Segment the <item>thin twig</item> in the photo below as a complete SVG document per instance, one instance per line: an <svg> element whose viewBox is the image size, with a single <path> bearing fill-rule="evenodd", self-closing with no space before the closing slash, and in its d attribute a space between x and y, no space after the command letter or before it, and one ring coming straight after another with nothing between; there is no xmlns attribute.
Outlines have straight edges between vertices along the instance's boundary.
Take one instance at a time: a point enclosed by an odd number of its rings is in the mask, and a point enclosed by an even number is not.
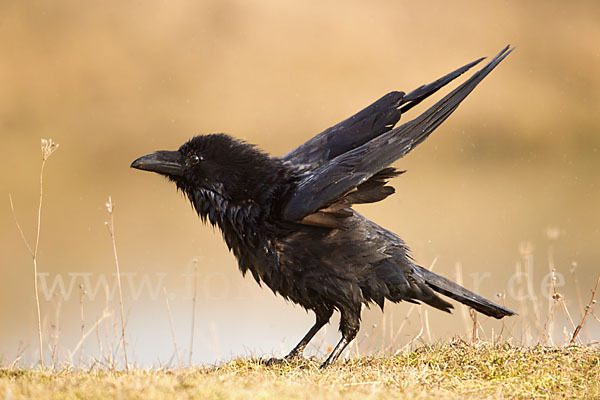
<svg viewBox="0 0 600 400"><path fill-rule="evenodd" d="M42 331L41 324L41 315L39 297L38 290L37 275L38 277L37 258L35 257L33 258L34 272L34 287L36 302L36 308L38 320L38 332L40 352L40 365L44 368L43 353Z"/></svg>
<svg viewBox="0 0 600 400"><path fill-rule="evenodd" d="M468 334L471 330L471 325L469 322L469 308L465 306L460 308L461 315L465 326L466 333ZM462 265L459 261L455 264L456 276L456 283L461 286L463 286L463 276Z"/></svg>
<svg viewBox="0 0 600 400"><path fill-rule="evenodd" d="M84 301L86 294L87 296L87 292L85 289L83 284L79 284L80 292L80 310L81 332L81 341L82 343L85 339L85 328L84 307ZM79 355L79 356L78 364L80 368L81 366L83 355L83 348Z"/></svg>
<svg viewBox="0 0 600 400"><path fill-rule="evenodd" d="M192 315L191 326L190 345L188 363L189 367L192 365L192 359L194 340L195 319L196 309L197 283L197 268L198 260L194 257L193 262L194 266L193 277L194 286L192 302Z"/></svg>
<svg viewBox="0 0 600 400"><path fill-rule="evenodd" d="M14 220L15 223L17 227L21 237L26 247L32 258L34 257L34 253L28 242L18 221L14 207L12 197L12 196L9 192L9 200L12 213Z"/></svg>
<svg viewBox="0 0 600 400"><path fill-rule="evenodd" d="M538 335L542 332L542 324L541 326L542 318L541 305L534 293L535 293L533 286L534 285L533 276L533 244L528 242L523 245L521 249L524 270L526 271L527 287L528 292L533 308L535 328ZM552 271L554 267L554 259L552 246L550 246L548 255L549 261L549 271Z"/></svg>
<svg viewBox="0 0 600 400"><path fill-rule="evenodd" d="M382 314L382 323L381 330L382 334L381 343L381 351L382 355L383 355L385 351L386 333L386 315L384 314Z"/></svg>
<svg viewBox="0 0 600 400"><path fill-rule="evenodd" d="M398 339L408 321L412 314L418 306L417 304L412 304L410 307L403 320L396 332L392 340L392 344L393 343L397 342Z"/></svg>
<svg viewBox="0 0 600 400"><path fill-rule="evenodd" d="M571 275L572 275L575 288L578 302L579 309L582 316L584 313L584 309L581 291L576 271L577 267L578 266L576 262L572 262L572 266L570 270Z"/></svg>
<svg viewBox="0 0 600 400"><path fill-rule="evenodd" d="M548 338L551 344L553 345L551 336L554 331L554 318L553 314L555 306L562 296L556 291L556 278L555 271L556 273L554 258L554 253L552 241L558 239L559 235L559 231L552 228L547 228L547 235L551 242L548 248L548 268L551 275L553 290L553 295L548 298L548 317L546 320L546 324L543 329L547 329ZM541 314L537 315L536 321L540 321ZM537 300L534 304L534 307L537 303ZM539 334L539 328L538 330L538 336Z"/></svg>
<svg viewBox="0 0 600 400"><path fill-rule="evenodd" d="M419 305L417 304L412 304L410 307L403 320L396 332L391 341L392 344L397 342L398 338L411 315L414 311ZM437 262L438 258L439 257L435 257L429 267L429 271L433 271ZM399 351L399 350L395 353L396 355Z"/></svg>
<svg viewBox="0 0 600 400"><path fill-rule="evenodd" d="M107 209L109 216L109 222L105 223L108 229L112 241L113 253L116 267L118 288L119 294L120 309L121 313L121 328L125 366L126 371L129 371L129 366L126 347L125 332L125 324L123 302L121 281L119 264L114 230L114 216L113 214L114 206L112 202L111 196L108 196L108 201L105 205Z"/></svg>
<svg viewBox="0 0 600 400"><path fill-rule="evenodd" d="M102 339L100 334L99 327L100 324L96 324L94 327L95 333L96 331L96 336L98 345L98 349L100 354L100 358L103 360L106 360L106 357L104 352L104 348L102 344Z"/></svg>
<svg viewBox="0 0 600 400"><path fill-rule="evenodd" d="M11 195L9 193L9 199L11 208L15 223L23 241L27 249L31 256L33 261L34 273L34 288L36 304L36 308L38 327L39 353L40 351L40 364L42 368L44 367L43 354L43 342L42 338L41 315L39 297L38 290L37 275L37 244L36 247L36 251L34 252L29 244L17 219ZM42 171L43 169L44 162L42 162ZM42 189L40 185L40 193ZM39 219L38 224L39 226Z"/></svg>
<svg viewBox="0 0 600 400"><path fill-rule="evenodd" d="M498 336L501 342L503 341L502 336L505 329L505 320L503 317L501 320L501 330ZM506 297L505 292L503 292L498 294L499 296L502 300L502 304L505 309L506 307Z"/></svg>
<svg viewBox="0 0 600 400"><path fill-rule="evenodd" d="M560 301L559 301L568 320L570 324L572 329L575 330L576 328L576 327L570 314L570 313L567 308L565 303L561 298Z"/></svg>
<svg viewBox="0 0 600 400"><path fill-rule="evenodd" d="M544 344L548 344L553 345L552 337L551 333L549 329L552 319L553 321L554 315L554 307L556 303L557 302L552 302L549 306L549 308L545 324L544 323L543 333L542 337L544 341Z"/></svg>
<svg viewBox="0 0 600 400"><path fill-rule="evenodd" d="M40 179L39 202L38 206L37 219L36 236L35 245L33 249L32 248L26 239L22 229L17 219L12 200L12 197L9 193L9 199L13 216L21 237L27 248L33 260L34 274L34 288L35 294L38 325L38 332L40 359L40 364L43 369L44 367L42 328L41 316L37 277L38 277L38 269L37 260L41 227L41 215L43 200L43 174L46 161L50 156L59 146L58 144L54 143L52 139L41 139L42 162L40 169Z"/></svg>
<svg viewBox="0 0 600 400"><path fill-rule="evenodd" d="M554 318L554 308L557 303L559 303L562 298L561 294L557 292L556 283L555 269L551 269L551 280L553 289L553 293L549 299L548 313L544 327L544 337L547 338L546 343L550 342L550 345L553 345L552 336L551 337L552 327L552 322Z"/></svg>
<svg viewBox="0 0 600 400"><path fill-rule="evenodd" d="M57 352L59 340L60 332L60 315L62 307L62 303L61 299L56 296L58 299L56 304L55 319L55 323L52 327L52 342L51 351L52 369L56 371L57 356Z"/></svg>
<svg viewBox="0 0 600 400"><path fill-rule="evenodd" d="M432 344L432 339L429 322L428 315L428 311L426 308L424 311L424 315L425 327L428 340L428 344Z"/></svg>
<svg viewBox="0 0 600 400"><path fill-rule="evenodd" d="M77 344L74 348L70 353L70 360L71 364L74 353L75 355L79 349L83 344L87 337L95 330L98 335L98 331L97 329L101 322L113 314L106 309L103 310L103 315L95 322L93 326L88 329L88 331L83 333L81 338ZM100 351L102 355L103 353L101 344L99 341L100 345Z"/></svg>
<svg viewBox="0 0 600 400"><path fill-rule="evenodd" d="M420 339L424 332L424 322L422 312L423 307L420 303L418 306L417 304L417 309L419 316L421 324L421 327L419 333L409 341L409 342L405 347L406 349L410 349L410 346L416 341Z"/></svg>
<svg viewBox="0 0 600 400"><path fill-rule="evenodd" d="M488 341L488 337L483 326L479 320L477 322L478 329L483 335L484 341ZM478 339L479 337L479 332L478 334Z"/></svg>
<svg viewBox="0 0 600 400"><path fill-rule="evenodd" d="M472 332L471 337L473 345L479 341L478 330L478 326L477 315L476 311L472 308L469 308L469 313L473 323L472 328Z"/></svg>
<svg viewBox="0 0 600 400"><path fill-rule="evenodd" d="M17 352L16 358L9 364L8 369L8 370L12 370L19 362L22 358L24 353L28 347L28 345L21 347L21 343L19 346L19 350Z"/></svg>
<svg viewBox="0 0 600 400"><path fill-rule="evenodd" d="M567 318L570 323L573 330L574 332L576 329L576 327L566 306L562 295L557 291L556 284L556 280L555 269L552 269L551 273L552 279L552 284L554 293L552 297L552 299L553 299L560 304Z"/></svg>
<svg viewBox="0 0 600 400"><path fill-rule="evenodd" d="M163 288L168 314L172 337L173 342L174 346L174 349L177 361L178 368L181 368L181 362L179 353L176 341L174 326L172 318L170 306L167 292L165 287L163 285Z"/></svg>
<svg viewBox="0 0 600 400"><path fill-rule="evenodd" d="M585 313L580 324L579 324L575 330L571 339L570 344L573 344L574 342L581 330L588 314L589 314L591 308L594 303L594 301L598 287L600 283L600 274L599 274L589 303L588 304L585 310Z"/></svg>

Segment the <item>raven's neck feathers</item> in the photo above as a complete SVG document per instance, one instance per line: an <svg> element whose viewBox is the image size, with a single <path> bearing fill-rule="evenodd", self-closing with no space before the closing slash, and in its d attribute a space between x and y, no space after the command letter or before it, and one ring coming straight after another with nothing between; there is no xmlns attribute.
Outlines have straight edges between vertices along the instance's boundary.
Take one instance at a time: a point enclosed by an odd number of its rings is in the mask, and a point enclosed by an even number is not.
<svg viewBox="0 0 600 400"><path fill-rule="evenodd" d="M240 166L231 174L236 176L236 184L234 188L236 196L232 197L226 187L221 186L208 188L200 185L191 186L178 184L178 188L183 191L190 201L192 206L203 221L219 228L228 247L238 259L241 268L244 273L249 267L244 259L248 258L247 250L252 249L260 251L265 251L264 247L269 238L264 236L271 232L272 221L276 220L280 211L279 207L291 180L293 180L293 174L289 167L278 158L273 158L257 151L254 159L244 166ZM233 153L231 157L236 158Z"/></svg>
<svg viewBox="0 0 600 400"><path fill-rule="evenodd" d="M264 210L260 209L255 201L251 200L235 203L225 198L217 192L200 187L187 192L187 194L193 207L202 220L220 228L230 249L234 246L235 239L239 239L247 243L248 239L256 235L252 231L260 219L264 218Z"/></svg>

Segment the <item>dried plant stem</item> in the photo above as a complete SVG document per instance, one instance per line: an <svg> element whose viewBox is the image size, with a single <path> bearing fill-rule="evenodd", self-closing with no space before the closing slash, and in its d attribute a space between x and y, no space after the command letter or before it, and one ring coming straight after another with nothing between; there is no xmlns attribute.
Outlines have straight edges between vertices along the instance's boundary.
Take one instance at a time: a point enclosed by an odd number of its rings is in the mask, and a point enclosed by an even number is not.
<svg viewBox="0 0 600 400"><path fill-rule="evenodd" d="M428 309L424 310L424 314L425 328L427 336L428 342L430 344L432 344L432 339L429 322L428 315Z"/></svg>
<svg viewBox="0 0 600 400"><path fill-rule="evenodd" d="M403 330L405 325L406 325L411 315L414 311L419 305L415 304L413 304L409 309L409 310L406 314L402 322L396 332L396 333L391 340L392 344L397 342L399 336ZM435 257L429 267L429 271L433 271L436 265L438 258L439 257ZM395 352L398 353L399 351Z"/></svg>
<svg viewBox="0 0 600 400"><path fill-rule="evenodd" d="M551 273L552 279L552 284L554 293L552 297L551 298L561 305L562 309L571 325L571 326L574 332L576 329L575 325L568 310L566 306L562 295L557 291L556 284L556 280L555 269L552 269Z"/></svg>
<svg viewBox="0 0 600 400"><path fill-rule="evenodd" d="M178 368L181 368L181 362L177 344L176 341L175 331L172 316L167 292L165 287L163 287L163 290L168 313L169 320L171 331L174 348L175 353L177 361Z"/></svg>
<svg viewBox="0 0 600 400"><path fill-rule="evenodd" d="M81 337L79 341L74 348L70 353L70 361L72 364L72 358L79 350L87 338L92 332L97 331L98 327L102 321L112 315L109 311L105 309L101 317L94 323L92 327L89 328L87 332L83 332ZM102 354L101 342L100 345L100 350ZM80 365L81 363L81 355L80 357Z"/></svg>
<svg viewBox="0 0 600 400"><path fill-rule="evenodd" d="M82 343L85 339L85 330L84 303L84 299L87 293L85 289L83 284L79 284L80 294L80 310L81 332L81 341ZM83 357L83 348L82 350L79 354L79 358L78 363L79 367L81 367L81 365Z"/></svg>
<svg viewBox="0 0 600 400"><path fill-rule="evenodd" d="M193 287L192 310L191 328L190 343L189 356L188 361L188 365L191 366L192 364L192 359L194 340L195 319L196 309L197 285L197 268L198 260L194 258L193 262L194 266L193 275L194 289Z"/></svg>
<svg viewBox="0 0 600 400"><path fill-rule="evenodd" d="M477 313L474 309L470 308L469 309L469 313L473 324L472 327L471 337L473 345L479 341L478 328Z"/></svg>
<svg viewBox="0 0 600 400"><path fill-rule="evenodd" d="M530 316L529 306L527 300L528 298L535 304L536 299L532 297L533 293L531 290L531 281L529 273L525 274L523 268L521 261L516 262L516 276L521 276L525 275L525 278L517 279L517 295L520 300L521 306L520 312L521 318L524 322L521 334L520 343L531 343L532 339L531 329ZM525 295L525 287L528 291L527 295ZM530 251L526 249L521 252Z"/></svg>
<svg viewBox="0 0 600 400"><path fill-rule="evenodd" d="M470 308L466 306L460 308L461 315L465 326L465 330L467 334L472 333L470 321ZM461 286L464 286L463 281L463 277L462 264L458 261L455 266L456 274L456 283Z"/></svg>
<svg viewBox="0 0 600 400"><path fill-rule="evenodd" d="M549 329L552 319L553 321L554 315L554 306L556 303L556 301L553 301L549 306L548 312L542 336L542 339L546 345L547 344L553 345L552 337L551 333Z"/></svg>
<svg viewBox="0 0 600 400"><path fill-rule="evenodd" d="M46 161L54 151L58 148L58 144L54 143L51 139L41 139L42 161L40 171L40 179L39 202L38 206L37 219L36 236L34 248L31 247L25 236L16 216L11 194L9 194L10 205L14 220L22 239L25 244L30 255L32 257L34 270L34 286L36 305L38 328L38 332L40 359L40 364L43 369L44 366L42 328L40 305L37 279L38 275L38 267L37 262L41 224L41 216L43 200L43 174Z"/></svg>
<svg viewBox="0 0 600 400"><path fill-rule="evenodd" d="M420 339L424 332L425 327L424 324L423 316L422 311L423 308L421 304L415 306L418 312L421 324L420 330L417 335L410 340L409 343L406 344L405 349L410 349L412 344L418 340Z"/></svg>
<svg viewBox="0 0 600 400"><path fill-rule="evenodd" d="M584 315L581 322L576 328L571 339L570 344L573 344L575 340L580 332L586 319L586 318L590 311L594 302L598 287L600 283L600 274L599 274L593 291L592 294L590 301L586 307Z"/></svg>
<svg viewBox="0 0 600 400"><path fill-rule="evenodd" d="M23 356L23 354L27 348L29 346L25 346L21 347L21 345L20 345L15 358L8 366L8 370L10 370L14 369L17 364L19 363Z"/></svg>
<svg viewBox="0 0 600 400"><path fill-rule="evenodd" d="M51 355L52 365L52 369L56 370L57 361L58 355L57 353L60 333L60 317L62 306L62 302L59 298L56 306L55 317L55 322L53 326L52 335Z"/></svg>
<svg viewBox="0 0 600 400"><path fill-rule="evenodd" d="M413 312L417 309L418 305L414 304L412 305L411 305L403 320L392 339L392 343L398 342L397 341L405 326L408 322Z"/></svg>
<svg viewBox="0 0 600 400"><path fill-rule="evenodd" d="M23 241L27 248L28 252L29 252L31 257L35 259L35 257L34 253L25 237L21 227L16 217L16 213L14 207L11 194L9 192L9 200L13 217L16 225ZM35 260L34 262L34 267L35 265Z"/></svg>
<svg viewBox="0 0 600 400"><path fill-rule="evenodd" d="M383 355L385 351L386 339L386 319L385 314L382 314L382 325L381 330L382 334L381 345L381 354Z"/></svg>
<svg viewBox="0 0 600 400"><path fill-rule="evenodd" d="M502 336L504 332L505 328L505 320L506 319L502 318L501 323L501 330L498 336L500 341L501 342L503 341ZM500 295L502 300L502 304L506 309L506 300L505 302L506 296L504 292L503 291Z"/></svg>
<svg viewBox="0 0 600 400"><path fill-rule="evenodd" d="M560 303L563 310L570 324L572 329L575 330L576 328L576 327L565 303L561 298L559 302Z"/></svg>
<svg viewBox="0 0 600 400"><path fill-rule="evenodd" d="M41 214L43 198L43 172L45 164L45 160L43 160L41 165L40 174L40 196L39 201L37 223L35 247L33 254L34 278L34 288L35 294L38 325L38 330L40 353L40 363L42 367L44 367L43 354L43 348L40 305L37 276L38 276L38 271L37 258L39 245ZM12 199L11 201L11 207L12 205Z"/></svg>
<svg viewBox="0 0 600 400"><path fill-rule="evenodd" d="M584 308L581 292L580 285L579 283L576 268L577 270L577 263L573 261L572 266L572 267L570 271L573 278L573 280L577 297L579 309L582 316L585 313Z"/></svg>
<svg viewBox="0 0 600 400"><path fill-rule="evenodd" d="M42 332L41 317L40 304L38 290L37 278L38 274L37 269L37 258L34 257L33 261L34 267L34 287L36 303L36 307L38 326L38 334L40 357L40 364L42 368L44 368L43 345Z"/></svg>
<svg viewBox="0 0 600 400"><path fill-rule="evenodd" d="M121 325L121 330L123 347L125 366L126 371L129 371L129 366L126 347L125 332L125 325L124 312L121 280L119 263L114 230L114 213L113 215L114 206L112 202L111 196L109 196L106 205L108 211L109 217L109 221L106 225L110 234L112 243L114 259L115 261L117 277L117 283L119 294Z"/></svg>

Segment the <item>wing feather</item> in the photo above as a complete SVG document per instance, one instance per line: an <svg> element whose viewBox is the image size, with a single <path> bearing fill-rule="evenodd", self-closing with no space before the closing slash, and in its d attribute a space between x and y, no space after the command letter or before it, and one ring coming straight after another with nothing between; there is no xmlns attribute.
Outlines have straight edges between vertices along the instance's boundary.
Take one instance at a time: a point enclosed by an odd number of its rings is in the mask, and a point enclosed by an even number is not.
<svg viewBox="0 0 600 400"><path fill-rule="evenodd" d="M402 157L423 141L444 121L452 114L460 104L485 77L513 50L508 46L485 66L466 81L415 119L388 131L351 150L341 154L327 162L323 163L315 169L303 175L283 210L283 218L290 221L298 221L310 214L333 203L342 198L350 191L367 181L394 161Z"/></svg>
<svg viewBox="0 0 600 400"><path fill-rule="evenodd" d="M281 158L305 170L312 170L346 152L360 146L392 129L400 119L401 115L424 100L483 60L480 58L446 75L431 83L423 85L407 94L400 91L390 92L375 102L351 117L322 132Z"/></svg>

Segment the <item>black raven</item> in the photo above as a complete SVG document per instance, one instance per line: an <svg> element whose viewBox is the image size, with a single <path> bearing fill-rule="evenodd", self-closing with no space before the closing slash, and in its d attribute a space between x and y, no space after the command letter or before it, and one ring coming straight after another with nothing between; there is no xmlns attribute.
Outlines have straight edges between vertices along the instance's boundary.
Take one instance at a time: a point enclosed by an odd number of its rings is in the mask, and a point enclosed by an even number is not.
<svg viewBox="0 0 600 400"><path fill-rule="evenodd" d="M286 358L302 357L303 350L314 336L329 320L335 309L341 313L339 328L343 336L322 366L327 366L336 360L359 331L362 304L376 303L383 309L384 301L424 303L449 313L453 306L436 294L445 295L489 316L499 318L516 314L416 264L401 238L361 215L352 208L353 204L379 202L395 192L388 184L388 180L404 172L388 166L427 138L458 106L466 97L513 49L507 46L483 68L415 119L394 128L400 116L484 59L476 60L437 80L408 93L393 91L355 115L321 133L281 158L268 156L251 145L224 134L197 135L175 151L160 151L137 158L130 167L163 174L186 195L201 219L219 227L226 243L237 259L242 274L250 272L259 284L264 283L274 292L316 313L316 323Z"/></svg>

